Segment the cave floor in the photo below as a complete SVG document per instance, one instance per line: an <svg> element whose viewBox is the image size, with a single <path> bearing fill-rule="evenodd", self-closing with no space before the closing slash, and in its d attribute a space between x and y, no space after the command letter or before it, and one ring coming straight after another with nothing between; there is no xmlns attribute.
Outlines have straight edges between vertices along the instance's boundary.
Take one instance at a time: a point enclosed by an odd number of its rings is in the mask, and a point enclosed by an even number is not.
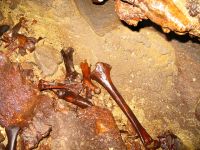
<svg viewBox="0 0 200 150"><path fill-rule="evenodd" d="M5 18L4 22L10 24L17 23L21 16L26 17L29 21L36 20L36 23L31 25L28 34L35 37L44 37L44 39L37 44L36 48L45 45L55 48L52 55L58 58L59 53L62 48L72 46L75 50L74 61L77 69L80 71L78 64L86 59L94 68L95 63L99 61L109 63L112 67L111 76L114 83L120 92L136 115L139 120L149 133L154 137L165 131L169 130L176 134L181 139L188 149L198 149L200 146L200 121L198 121L196 112L200 111L200 106L197 104L200 103L200 46L198 41L187 36L179 36L172 33L167 35L162 32L160 28L149 22L140 23L139 27L130 27L118 21L112 29L107 30L103 35L99 35L91 26L85 18L79 12L73 0L51 0L47 1L43 0L25 0L13 10L9 9L7 4L0 5ZM111 110L120 129L127 124L127 119L107 93L103 90L99 97L95 101L96 105L108 108ZM47 80L63 80L65 71L63 63L59 64L53 61L46 65L48 69L52 64L56 67L53 72L43 68L41 73L41 68L34 67L34 72L39 78L43 78ZM34 52L23 57L16 54L12 56L13 60L21 62L29 62L37 65L35 52Z"/></svg>

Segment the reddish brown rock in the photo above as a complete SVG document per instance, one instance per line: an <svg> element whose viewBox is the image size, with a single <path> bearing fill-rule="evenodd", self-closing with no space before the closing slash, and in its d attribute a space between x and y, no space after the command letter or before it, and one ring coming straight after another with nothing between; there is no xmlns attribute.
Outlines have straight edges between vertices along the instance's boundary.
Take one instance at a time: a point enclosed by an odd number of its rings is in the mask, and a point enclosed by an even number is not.
<svg viewBox="0 0 200 150"><path fill-rule="evenodd" d="M109 110L97 107L91 107L86 109L82 109L78 112L68 111L67 108L61 110L61 109L57 108L56 107L57 111L51 106L55 106L57 102L53 103L49 103L44 102L41 106L43 106L37 110L36 114L33 119L30 123L28 127L23 130L22 136L24 143L24 149L30 149L35 148L42 139L49 134L50 130L52 130L49 139L44 143L38 146L38 150L43 150L44 147L48 149L67 150L77 149L86 150L97 150L95 149L102 150L109 149L122 150L126 148L123 142L118 129L115 123L113 116ZM63 104L57 107L63 107L65 102L63 100Z"/></svg>
<svg viewBox="0 0 200 150"><path fill-rule="evenodd" d="M54 112L55 112L53 106L53 100L43 95L44 96L40 96L41 103L35 108L34 113L35 114L33 118L29 121L27 126L23 128L21 136L22 140L22 148L26 150L36 148L41 140L45 137L48 136L52 128L51 129L51 124L47 122L51 121L51 118Z"/></svg>
<svg viewBox="0 0 200 150"><path fill-rule="evenodd" d="M113 117L110 111L109 110L97 107L89 107L89 108L81 110L77 113L73 112L69 112L67 115L62 113L57 113L56 117L54 119L54 124L52 128L52 132L51 136L52 140L52 149L67 150L77 149L78 150L97 150L95 149L102 150L109 149L122 150L126 149L124 144L121 138L120 134Z"/></svg>
<svg viewBox="0 0 200 150"><path fill-rule="evenodd" d="M26 123L28 118L32 116L33 115L33 111L39 100L38 96L33 85L26 80L22 75L21 77L21 72L18 65L10 62L6 56L2 53L0 53L0 124L4 126L5 127L13 125L18 125L20 126Z"/></svg>
<svg viewBox="0 0 200 150"><path fill-rule="evenodd" d="M21 144L23 149L29 149L36 148L41 140L49 135L50 131L52 130L50 143L48 147L52 149L67 150L75 149L90 150L96 149L101 150L112 148L118 150L126 149L120 135L119 131L115 123L113 116L109 110L96 107L90 107L86 109L82 109L78 112L70 111L69 110L64 100L59 101L57 100L55 101L47 96L41 95L33 85L23 76L21 71L19 65L13 63L2 53L0 53L0 123L5 127L13 125L20 126L22 132L20 135L22 139L23 143Z"/></svg>

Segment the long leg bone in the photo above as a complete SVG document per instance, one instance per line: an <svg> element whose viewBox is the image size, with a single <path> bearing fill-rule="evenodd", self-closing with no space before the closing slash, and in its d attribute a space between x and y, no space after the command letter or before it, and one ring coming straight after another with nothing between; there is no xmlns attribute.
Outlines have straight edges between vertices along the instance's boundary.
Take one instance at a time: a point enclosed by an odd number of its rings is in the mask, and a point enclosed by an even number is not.
<svg viewBox="0 0 200 150"><path fill-rule="evenodd" d="M92 73L91 74L91 78L95 80L103 86L108 92L119 106L130 121L134 128L136 129L137 133L139 136L146 149L154 149L158 148L160 144L159 143L157 140L153 140L149 134L147 132L142 126L130 108L125 101L116 88L112 82L110 75L111 66L108 64L100 62L99 61L96 65L96 67Z"/></svg>
<svg viewBox="0 0 200 150"><path fill-rule="evenodd" d="M19 127L15 126L11 127L7 127L6 130L7 135L8 139L8 143L6 147L6 150L16 150L16 142L18 133L20 129Z"/></svg>
<svg viewBox="0 0 200 150"><path fill-rule="evenodd" d="M61 54L63 58L66 70L66 79L73 80L77 78L78 74L75 69L74 67L73 60L73 55L74 49L70 47L66 48L68 49L63 49L61 50Z"/></svg>

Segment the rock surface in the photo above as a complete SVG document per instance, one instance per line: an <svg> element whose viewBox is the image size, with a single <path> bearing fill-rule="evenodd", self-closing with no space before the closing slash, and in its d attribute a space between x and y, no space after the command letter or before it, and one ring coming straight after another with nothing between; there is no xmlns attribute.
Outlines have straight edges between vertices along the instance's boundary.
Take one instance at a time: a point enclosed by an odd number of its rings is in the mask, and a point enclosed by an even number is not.
<svg viewBox="0 0 200 150"><path fill-rule="evenodd" d="M34 107L38 104L39 100L37 96L38 96L35 90L35 87L23 77L20 70L18 65L10 62L10 61L1 51L0 53L0 124L5 127L11 126L14 125L19 125L20 126L26 123L29 118L33 115L33 111Z"/></svg>
<svg viewBox="0 0 200 150"><path fill-rule="evenodd" d="M42 71L43 75L46 76L50 76L54 74L57 71L58 67L58 63L59 65L62 61L60 54L57 50L50 46L46 46L44 45L42 46L38 46L36 49L34 54L36 63Z"/></svg>
<svg viewBox="0 0 200 150"><path fill-rule="evenodd" d="M108 32L117 27L120 23L120 21L117 15L114 10L115 10L114 5L114 1L108 1L103 5L93 5L95 4L91 3L91 0L75 0L76 5L79 10L80 13L86 20L91 27L98 35L102 36L106 34Z"/></svg>
<svg viewBox="0 0 200 150"><path fill-rule="evenodd" d="M124 144L119 133L119 131L116 125L111 113L106 109L104 109L96 107L92 107L87 109L82 110L77 114L73 112L69 112L67 115L63 114L58 114L54 120L54 124L52 128L52 132L51 136L52 140L52 149L67 150L77 149L78 150L97 150L95 149L102 150L109 149L122 150L126 149Z"/></svg>
<svg viewBox="0 0 200 150"><path fill-rule="evenodd" d="M112 66L111 76L114 83L122 94L140 121L151 135L155 137L165 130L170 130L179 137L188 148L186 149L198 149L200 146L200 124L195 115L195 110L200 97L199 86L199 80L200 74L199 70L200 50L199 41L194 40L187 36L179 36L172 34L164 35L160 28L150 22L141 22L138 27L123 26L124 24L100 37L96 34L80 14L73 0L59 0L25 1L14 10L9 13L15 20L19 14L26 12L26 17L32 19L36 19L38 23L33 26L34 34L37 37L45 37L45 44L53 44L58 54L62 47L72 46L75 50L75 56L74 54L75 65L79 65L80 61L87 59L93 66L98 61L102 61L108 63ZM97 103L102 106L107 107L111 110L114 116L117 121L118 125L123 126L127 121L120 110L104 90ZM33 57L27 55L27 61ZM63 69L60 65L58 71Z"/></svg>
<svg viewBox="0 0 200 150"><path fill-rule="evenodd" d="M111 149L122 150L126 148L122 140L118 129L116 125L113 117L110 111L97 107L93 107L78 111L79 112L70 111L65 107L59 104L59 107L56 106L57 112L53 106L57 105L55 100L54 105L50 99L45 101L39 106L41 107L36 109L36 114L31 122L30 122L28 127L23 129L22 136L23 142L25 145L24 149L31 149L37 146L39 141L40 141L50 133L49 142L40 144L37 149L42 150L44 149L44 147L54 150L71 150L75 149L80 150L94 150L98 149L99 150Z"/></svg>
<svg viewBox="0 0 200 150"><path fill-rule="evenodd" d="M167 33L171 31L173 31L178 34L182 34L189 33L195 36L200 37L200 21L198 17L199 17L200 13L200 1L198 0L191 0L193 1L185 0L180 1L168 0L169 1L161 0L150 0L136 1L128 0L124 1L120 0L116 0L115 2L116 10L121 20L123 20L129 24L130 25L132 25L137 26L138 22L143 20L148 19L162 27L163 31Z"/></svg>

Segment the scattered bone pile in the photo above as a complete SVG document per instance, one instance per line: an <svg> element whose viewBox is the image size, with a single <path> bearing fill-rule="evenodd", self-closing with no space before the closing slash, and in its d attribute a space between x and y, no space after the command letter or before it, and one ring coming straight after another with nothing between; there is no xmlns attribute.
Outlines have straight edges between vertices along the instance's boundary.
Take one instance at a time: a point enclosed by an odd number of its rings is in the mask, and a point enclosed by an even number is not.
<svg viewBox="0 0 200 150"><path fill-rule="evenodd" d="M76 146L76 149L102 149L114 148L120 150L126 148L122 140L120 134L113 117L109 110L94 106L87 109L82 109L78 112L74 111L69 111L69 107L61 101L61 102L57 99L53 99L46 95L42 95L38 88L29 82L22 74L23 70L19 68L20 64L11 63L4 53L1 53L0 57L1 83L1 94L0 98L1 112L1 126L6 127L8 138L8 143L7 148L14 149L16 148L11 145L16 139L16 127L20 128L19 135L22 139L17 143L18 149L32 149L37 147L40 141L51 133L51 141L48 146L51 149L58 149L58 143L60 149L72 149ZM88 101L80 95L79 96L74 93L71 95L72 91L67 92L70 89L61 89L59 91L59 95L64 95L64 99L77 105L85 108L92 105L92 103ZM76 85L67 83L78 93ZM43 144L37 149L43 149Z"/></svg>
<svg viewBox="0 0 200 150"><path fill-rule="evenodd" d="M176 149L180 148L182 144L179 138L169 131L159 136L155 141L142 126L112 82L110 74L111 69L110 65L99 61L92 72L90 66L87 61L81 62L80 67L83 74L79 74L75 69L73 62L73 55L74 49L70 47L61 50L61 55L65 65L66 75L64 81L46 81L42 79L33 83L26 76L25 70L21 68L19 63L12 63L8 56L17 49L19 54L25 55L26 50L33 52L35 45L39 40L35 40L35 38L29 38L18 32L23 23L24 19L20 19L19 23L2 35L2 39L8 51L0 53L0 107L0 124L7 130L8 142L6 148L11 150L18 149L31 149L36 148L41 149L57 149L64 150L69 149L93 150L97 149L101 150L110 149L115 149L119 150L126 149L126 145L121 138L119 130L110 111L107 109L94 106L92 99L94 95L97 96L100 92L100 88L95 85L92 80L96 81L106 89L106 90L116 102L127 117L131 123L141 141L141 147L148 149L156 149L161 148L166 150L171 148ZM16 141L17 134L20 136L20 140ZM29 50L29 44L33 47ZM45 95L40 91L46 91ZM134 143L130 149L134 149ZM72 107L69 103L73 103Z"/></svg>

